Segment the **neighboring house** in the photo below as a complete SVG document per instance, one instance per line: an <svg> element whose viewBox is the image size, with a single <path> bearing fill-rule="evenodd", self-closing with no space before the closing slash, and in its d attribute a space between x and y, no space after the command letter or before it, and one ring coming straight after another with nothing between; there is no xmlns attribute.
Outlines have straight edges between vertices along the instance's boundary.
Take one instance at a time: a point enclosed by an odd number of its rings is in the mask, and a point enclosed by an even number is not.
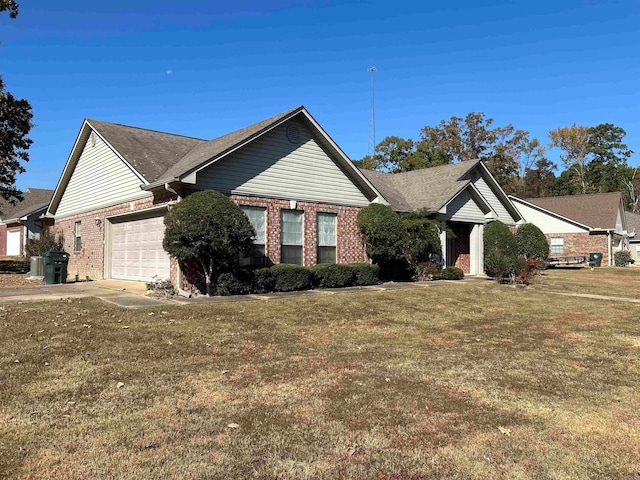
<svg viewBox="0 0 640 480"><path fill-rule="evenodd" d="M628 233L628 241L632 259L635 260L635 265L640 267L640 215L629 212L625 212L626 226Z"/></svg>
<svg viewBox="0 0 640 480"><path fill-rule="evenodd" d="M30 188L23 192L23 199L13 204L9 201L0 201L0 255L7 256L24 256L26 240L32 238L37 238L43 225L40 217L45 214L54 190Z"/></svg>
<svg viewBox="0 0 640 480"><path fill-rule="evenodd" d="M255 255L243 262L290 263L313 265L319 261L345 263L367 260L363 242L355 221L358 210L372 202L388 202L353 164L304 107L299 107L210 141L93 120L84 121L53 196L47 215L55 230L63 232L70 257L68 274L96 279L109 278L145 281L169 278L179 288L193 290L199 279L195 269L188 265L179 266L163 249L164 226L163 218L168 209L191 192L204 189L214 189L225 193L246 212L257 232Z"/></svg>
<svg viewBox="0 0 640 480"><path fill-rule="evenodd" d="M514 228L523 218L482 161L466 161L459 163L395 174L366 170L361 170L397 212L423 210L431 213L433 218L440 222L443 259L446 266L456 266L463 269L466 274L484 274L483 241L484 225L496 219Z"/></svg>
<svg viewBox="0 0 640 480"><path fill-rule="evenodd" d="M533 223L543 231L549 240L551 257L587 255L593 252L603 253L603 265L613 265L613 253L624 248L627 231L622 196L619 192L608 193L521 199L511 196L512 200L522 214L527 223Z"/></svg>

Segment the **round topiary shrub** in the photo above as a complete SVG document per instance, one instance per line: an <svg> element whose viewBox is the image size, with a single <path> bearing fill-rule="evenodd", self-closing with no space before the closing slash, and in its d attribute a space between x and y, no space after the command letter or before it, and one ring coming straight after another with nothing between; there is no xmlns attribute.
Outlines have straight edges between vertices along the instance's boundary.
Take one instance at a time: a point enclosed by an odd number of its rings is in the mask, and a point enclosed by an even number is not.
<svg viewBox="0 0 640 480"><path fill-rule="evenodd" d="M544 260L548 258L549 252L549 244L547 239L543 232L536 226L534 224L528 223L518 227L515 234L518 254L528 259Z"/></svg>
<svg viewBox="0 0 640 480"><path fill-rule="evenodd" d="M441 278L445 280L460 280L464 278L464 273L462 269L454 266L449 266L442 270Z"/></svg>

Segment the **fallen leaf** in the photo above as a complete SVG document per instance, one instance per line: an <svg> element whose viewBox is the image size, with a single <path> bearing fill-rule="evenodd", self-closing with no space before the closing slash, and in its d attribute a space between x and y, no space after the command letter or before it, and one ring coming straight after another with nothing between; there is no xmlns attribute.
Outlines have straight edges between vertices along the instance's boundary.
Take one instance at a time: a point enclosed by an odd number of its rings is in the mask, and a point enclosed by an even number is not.
<svg viewBox="0 0 640 480"><path fill-rule="evenodd" d="M235 429L239 428L239 424L235 423L231 423L227 425L228 428Z"/></svg>
<svg viewBox="0 0 640 480"><path fill-rule="evenodd" d="M501 433L507 436L510 436L511 434L511 430L507 428L500 426L498 428Z"/></svg>
<svg viewBox="0 0 640 480"><path fill-rule="evenodd" d="M124 388L125 384L122 382L118 382L116 386L116 388Z"/></svg>

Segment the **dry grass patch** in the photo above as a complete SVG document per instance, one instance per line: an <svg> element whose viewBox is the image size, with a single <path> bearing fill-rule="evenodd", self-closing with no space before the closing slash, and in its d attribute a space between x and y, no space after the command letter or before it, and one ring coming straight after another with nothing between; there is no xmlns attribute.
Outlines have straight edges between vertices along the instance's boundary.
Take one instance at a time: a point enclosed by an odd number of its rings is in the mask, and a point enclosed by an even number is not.
<svg viewBox="0 0 640 480"><path fill-rule="evenodd" d="M91 300L6 306L0 313L0 371L4 385L0 393L0 476L11 478L432 478L615 478L640 472L638 388L640 384L639 305L543 295L533 289L507 289L488 283L371 293L283 299L249 303L174 307L129 311Z"/></svg>
<svg viewBox="0 0 640 480"><path fill-rule="evenodd" d="M545 270L542 276L536 278L532 288L543 290L547 290L560 292L589 294L640 299L640 268L632 267L604 267L595 269L585 268L574 269L562 268Z"/></svg>

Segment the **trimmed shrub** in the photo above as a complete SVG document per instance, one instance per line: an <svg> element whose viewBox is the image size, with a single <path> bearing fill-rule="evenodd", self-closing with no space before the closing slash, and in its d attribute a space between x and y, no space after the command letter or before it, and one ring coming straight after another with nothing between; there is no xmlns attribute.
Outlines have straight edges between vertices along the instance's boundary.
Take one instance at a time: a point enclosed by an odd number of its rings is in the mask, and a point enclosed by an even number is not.
<svg viewBox="0 0 640 480"><path fill-rule="evenodd" d="M623 267L628 265L634 263L634 261L631 257L631 252L627 250L623 250L614 253L614 265L617 267Z"/></svg>
<svg viewBox="0 0 640 480"><path fill-rule="evenodd" d="M416 212L404 213L400 215L406 231L406 235L403 249L404 255L408 262L416 269L418 264L429 260L436 256L441 256L440 230L437 222L428 218L429 213L420 211Z"/></svg>
<svg viewBox="0 0 640 480"><path fill-rule="evenodd" d="M462 269L454 266L449 266L444 269L441 274L441 278L445 280L460 280L464 278L464 273Z"/></svg>
<svg viewBox="0 0 640 480"><path fill-rule="evenodd" d="M489 251L485 256L485 270L488 275L494 277L498 282L502 282L504 278L508 277L515 272L517 265L517 257L505 254L498 250Z"/></svg>
<svg viewBox="0 0 640 480"><path fill-rule="evenodd" d="M339 264L320 264L310 268L313 274L313 281L315 286L321 288L339 288L351 286L355 285L355 272L349 265Z"/></svg>
<svg viewBox="0 0 640 480"><path fill-rule="evenodd" d="M442 269L437 264L433 262L428 261L418 263L415 270L415 277L414 277L416 281L428 281L437 280L441 278L442 273Z"/></svg>
<svg viewBox="0 0 640 480"><path fill-rule="evenodd" d="M312 289L313 285L312 274L310 270L302 266L290 264L277 264L270 268L274 281L274 291L283 292Z"/></svg>
<svg viewBox="0 0 640 480"><path fill-rule="evenodd" d="M216 294L221 296L238 295L242 295L252 293L253 289L253 284L250 273L245 271L238 271L236 272L225 272L219 275L216 282Z"/></svg>
<svg viewBox="0 0 640 480"><path fill-rule="evenodd" d="M364 238L366 246L366 251L372 262L380 266L380 275L384 278L395 278L399 276L405 276L408 266L404 253L404 248L407 236L406 228L400 216L388 206L376 203L372 203L359 211L356 220L357 225Z"/></svg>
<svg viewBox="0 0 640 480"><path fill-rule="evenodd" d="M499 281L508 276L516 272L518 265L517 245L515 237L504 223L499 221L495 221L485 226L484 237L484 246L485 268L487 275L494 277Z"/></svg>
<svg viewBox="0 0 640 480"><path fill-rule="evenodd" d="M544 260L548 258L549 254L549 244L547 239L543 232L535 225L530 223L519 226L515 234L518 254L528 259L535 259Z"/></svg>
<svg viewBox="0 0 640 480"><path fill-rule="evenodd" d="M275 280L274 276L271 271L271 268L261 268L259 269L253 270L253 277L254 293L266 293L274 291L275 287Z"/></svg>
<svg viewBox="0 0 640 480"><path fill-rule="evenodd" d="M380 283L379 277L378 277L380 269L378 265L366 263L354 263L349 265L353 271L355 276L354 285L359 286L375 285Z"/></svg>

